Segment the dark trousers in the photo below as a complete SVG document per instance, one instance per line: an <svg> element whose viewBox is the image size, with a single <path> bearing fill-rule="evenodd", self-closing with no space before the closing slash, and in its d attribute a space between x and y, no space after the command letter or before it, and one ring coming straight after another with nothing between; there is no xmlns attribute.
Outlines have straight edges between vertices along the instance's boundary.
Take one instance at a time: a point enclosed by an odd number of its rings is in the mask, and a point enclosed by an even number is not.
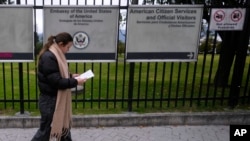
<svg viewBox="0 0 250 141"><path fill-rule="evenodd" d="M41 115L40 126L38 130L34 136L31 141L49 141L50 133L51 129L51 125L53 117L53 114L55 109L56 101L56 97L54 96L50 96L43 94L41 94L39 100L39 108ZM72 141L71 137L71 133L69 132L67 136L63 136L61 137L61 141Z"/></svg>

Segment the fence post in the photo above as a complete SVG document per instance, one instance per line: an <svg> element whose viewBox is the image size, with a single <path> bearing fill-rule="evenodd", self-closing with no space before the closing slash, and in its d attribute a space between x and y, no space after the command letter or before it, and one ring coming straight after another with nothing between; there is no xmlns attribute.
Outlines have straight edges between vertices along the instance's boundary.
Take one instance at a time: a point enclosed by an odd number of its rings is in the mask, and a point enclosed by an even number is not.
<svg viewBox="0 0 250 141"><path fill-rule="evenodd" d="M19 86L20 100L20 114L24 114L24 100L23 85L23 64L22 63L18 63L19 69Z"/></svg>
<svg viewBox="0 0 250 141"><path fill-rule="evenodd" d="M18 63L19 71L19 87L20 101L20 113L21 115L24 114L24 103L22 102L24 102L23 87L23 64L22 63ZM20 5L20 0L18 0L16 1L17 5Z"/></svg>
<svg viewBox="0 0 250 141"><path fill-rule="evenodd" d="M133 99L132 101L133 97L133 89L134 79L134 75L135 63L133 62L131 63L130 64L129 79L128 95L128 112L132 112L132 103Z"/></svg>
<svg viewBox="0 0 250 141"><path fill-rule="evenodd" d="M24 99L23 84L23 63L19 62L18 64L19 70L19 86L20 100L20 112L15 115L23 115L25 114L24 107ZM17 0L16 3L18 5L20 5L20 0Z"/></svg>

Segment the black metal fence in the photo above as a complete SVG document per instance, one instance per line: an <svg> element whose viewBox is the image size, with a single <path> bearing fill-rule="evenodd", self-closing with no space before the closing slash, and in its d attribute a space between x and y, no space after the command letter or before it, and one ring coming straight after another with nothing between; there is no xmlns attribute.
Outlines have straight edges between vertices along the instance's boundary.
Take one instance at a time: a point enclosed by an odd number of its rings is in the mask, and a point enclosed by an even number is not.
<svg viewBox="0 0 250 141"><path fill-rule="evenodd" d="M230 99L237 101L233 106L240 105L249 105L250 101L250 56L247 56L244 65L244 72L243 70L241 85L235 86L233 77L237 72L233 71L236 64L231 68L230 75L227 85L220 86L215 84L214 80L219 63L220 55L215 52L218 47L218 41L215 36L219 36L217 32L211 35L209 29L205 29L205 37L212 36L216 38L210 42L206 37L204 44L204 50L200 49L197 62L145 62L129 63L125 61L123 54L119 54L116 62L97 62L75 63L69 63L70 72L76 72L81 73L91 68L95 74L95 77L86 83L83 90L78 87L73 89L74 93L72 96L73 100L73 107L75 110L80 109L121 109L127 111L132 111L136 109L167 109L173 107L213 107L220 106L224 107L230 105ZM37 86L36 67L36 61L25 63L0 63L0 110L9 109L19 109L22 114L26 110L37 109L38 105L39 91ZM42 11L44 5L86 5L107 4L105 0L100 1L94 0L93 3L88 3L88 0L83 1L67 1L59 0L58 3L52 0L48 2L44 0L39 3L35 0L29 4L27 1L17 1L22 5L34 5L34 11ZM107 2L109 5L118 4L121 10L125 10L128 8L127 4L122 5L121 0L118 3L111 0ZM37 20L35 20L35 32L37 32ZM235 88L239 89L233 95L231 93ZM37 12L35 12L35 17L37 18ZM212 48L208 49L209 45Z"/></svg>

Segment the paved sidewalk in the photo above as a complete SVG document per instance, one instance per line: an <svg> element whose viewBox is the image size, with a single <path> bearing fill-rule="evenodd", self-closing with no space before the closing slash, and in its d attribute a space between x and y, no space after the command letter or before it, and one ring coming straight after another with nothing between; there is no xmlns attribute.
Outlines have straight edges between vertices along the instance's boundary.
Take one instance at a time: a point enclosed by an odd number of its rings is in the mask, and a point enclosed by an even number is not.
<svg viewBox="0 0 250 141"><path fill-rule="evenodd" d="M229 141L229 126L220 125L220 126L211 125L193 126L177 125L179 126L158 126L136 127L102 127L96 128L92 127L88 128L73 128L71 131L73 141ZM0 129L0 141L29 141L33 136L37 130L37 128L6 128L4 129Z"/></svg>

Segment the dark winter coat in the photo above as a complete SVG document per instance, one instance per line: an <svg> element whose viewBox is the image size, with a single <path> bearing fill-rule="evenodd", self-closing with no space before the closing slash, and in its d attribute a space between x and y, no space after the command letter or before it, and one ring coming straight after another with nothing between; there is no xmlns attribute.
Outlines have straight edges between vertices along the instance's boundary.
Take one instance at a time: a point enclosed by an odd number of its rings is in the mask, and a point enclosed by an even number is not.
<svg viewBox="0 0 250 141"><path fill-rule="evenodd" d="M57 94L58 89L63 89L72 88L77 86L77 80L73 78L62 78L59 71L59 68L57 60L55 56L52 52L48 51L47 51L41 55L39 60L38 69L38 85L41 93L44 94L52 96L56 96Z"/></svg>

